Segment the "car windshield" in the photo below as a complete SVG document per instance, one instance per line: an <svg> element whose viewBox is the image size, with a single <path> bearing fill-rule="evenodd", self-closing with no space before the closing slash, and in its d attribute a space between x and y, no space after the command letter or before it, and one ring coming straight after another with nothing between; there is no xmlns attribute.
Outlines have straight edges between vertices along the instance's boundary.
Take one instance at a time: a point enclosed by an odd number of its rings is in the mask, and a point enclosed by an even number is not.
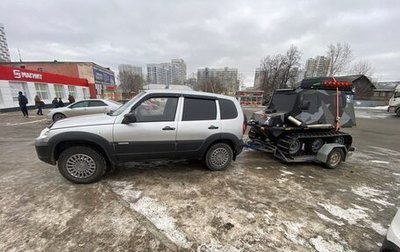
<svg viewBox="0 0 400 252"><path fill-rule="evenodd" d="M110 116L117 116L119 115L128 108L130 107L137 101L146 93L144 92L140 92L142 93L137 94L134 98L129 101L114 111L110 113Z"/></svg>

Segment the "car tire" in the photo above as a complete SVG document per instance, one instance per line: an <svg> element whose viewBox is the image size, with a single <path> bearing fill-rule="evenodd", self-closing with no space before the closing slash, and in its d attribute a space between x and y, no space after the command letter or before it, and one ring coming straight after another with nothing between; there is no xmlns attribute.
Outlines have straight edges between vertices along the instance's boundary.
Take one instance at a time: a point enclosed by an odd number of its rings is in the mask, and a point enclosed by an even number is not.
<svg viewBox="0 0 400 252"><path fill-rule="evenodd" d="M61 113L57 113L53 115L53 121L57 121L65 118L67 117L63 114Z"/></svg>
<svg viewBox="0 0 400 252"><path fill-rule="evenodd" d="M327 160L325 164L326 168L330 169L334 169L338 167L343 159L344 159L344 153L342 149L338 148L334 148L329 154L327 158Z"/></svg>
<svg viewBox="0 0 400 252"><path fill-rule="evenodd" d="M95 182L101 179L105 172L107 167L106 162L103 156L92 148L84 146L75 146L67 149L62 152L59 157L58 162L58 168L62 176L68 180L74 183L81 184L86 184Z"/></svg>
<svg viewBox="0 0 400 252"><path fill-rule="evenodd" d="M232 161L233 157L233 151L231 147L227 144L225 143L217 143L213 145L207 150L204 161L206 166L209 170L216 171L224 170L229 166Z"/></svg>
<svg viewBox="0 0 400 252"><path fill-rule="evenodd" d="M400 109L399 107L396 111L396 114L399 118L400 116Z"/></svg>

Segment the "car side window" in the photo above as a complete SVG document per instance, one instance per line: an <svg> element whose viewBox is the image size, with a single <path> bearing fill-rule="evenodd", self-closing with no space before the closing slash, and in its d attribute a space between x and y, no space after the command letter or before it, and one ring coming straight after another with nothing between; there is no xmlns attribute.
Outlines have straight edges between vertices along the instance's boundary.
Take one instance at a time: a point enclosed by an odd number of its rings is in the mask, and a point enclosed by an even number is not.
<svg viewBox="0 0 400 252"><path fill-rule="evenodd" d="M103 102L104 101L99 101L95 100L97 101L90 101L89 103L89 107L97 107L102 106L106 106L108 105Z"/></svg>
<svg viewBox="0 0 400 252"><path fill-rule="evenodd" d="M222 120L227 119L233 119L237 117L238 115L238 113L235 105L231 100L223 99L218 99L220 108L221 118Z"/></svg>
<svg viewBox="0 0 400 252"><path fill-rule="evenodd" d="M140 105L136 107L135 111L136 121L139 122L147 122L168 121L174 121L175 119L176 110L178 101L178 97L153 97L143 101Z"/></svg>
<svg viewBox="0 0 400 252"><path fill-rule="evenodd" d="M183 110L182 121L206 120L215 120L217 115L216 104L215 100L211 99L193 98L191 98L185 97Z"/></svg>
<svg viewBox="0 0 400 252"><path fill-rule="evenodd" d="M77 108L88 107L89 102L87 101L80 101L82 102L78 102L71 106L72 109Z"/></svg>

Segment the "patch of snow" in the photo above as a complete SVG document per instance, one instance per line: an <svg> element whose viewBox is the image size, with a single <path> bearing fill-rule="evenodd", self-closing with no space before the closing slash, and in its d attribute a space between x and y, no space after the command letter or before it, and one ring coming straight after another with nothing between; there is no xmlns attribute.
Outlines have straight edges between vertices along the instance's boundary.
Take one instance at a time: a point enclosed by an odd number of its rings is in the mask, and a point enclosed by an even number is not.
<svg viewBox="0 0 400 252"><path fill-rule="evenodd" d="M366 107L358 107L357 105L356 109L362 109L377 110L383 110L387 111L388 107L389 106L382 106Z"/></svg>
<svg viewBox="0 0 400 252"><path fill-rule="evenodd" d="M17 123L6 123L6 126L15 126L20 125L31 124L40 122L48 120L46 119L40 119L42 120L37 120L25 122Z"/></svg>
<svg viewBox="0 0 400 252"><path fill-rule="evenodd" d="M142 192L134 189L132 185L128 184L125 182L110 182L113 191L117 194L121 196L123 200L128 201L130 208L143 215L149 220L162 232L172 241L178 246L187 249L191 247L192 243L187 240L186 236L182 232L177 229L176 224L176 220L169 215L167 206L163 204L158 202L150 197L142 196Z"/></svg>
<svg viewBox="0 0 400 252"><path fill-rule="evenodd" d="M287 239L288 239L296 244L304 245L307 242L300 236L301 232L301 229L307 224L303 223L299 223L286 221L282 223L286 226L286 231L284 232Z"/></svg>
<svg viewBox="0 0 400 252"><path fill-rule="evenodd" d="M276 180L280 183L284 183L288 181L290 179L284 178L280 178Z"/></svg>
<svg viewBox="0 0 400 252"><path fill-rule="evenodd" d="M317 204L321 206L332 215L340 219L346 220L349 224L354 225L360 220L362 220L368 217L368 216L363 209L352 208L344 209L338 206L327 203L319 203Z"/></svg>
<svg viewBox="0 0 400 252"><path fill-rule="evenodd" d="M342 244L332 241L328 240L329 241L324 240L321 236L318 236L318 237L310 239L310 243L314 246L315 250L319 252L336 252L349 251L353 251L351 250L345 250L345 249Z"/></svg>
<svg viewBox="0 0 400 252"><path fill-rule="evenodd" d="M396 176L400 176L400 173L391 173Z"/></svg>
<svg viewBox="0 0 400 252"><path fill-rule="evenodd" d="M352 192L359 196L366 198L374 197L379 196L380 196L384 195L388 193L388 191L379 190L371 187L365 186L361 186L363 187L353 188L352 187Z"/></svg>
<svg viewBox="0 0 400 252"><path fill-rule="evenodd" d="M390 164L390 162L386 161L376 160L373 160L369 161L369 162L381 164Z"/></svg>
<svg viewBox="0 0 400 252"><path fill-rule="evenodd" d="M282 174L282 176L289 175L293 175L294 173L289 171L281 170Z"/></svg>
<svg viewBox="0 0 400 252"><path fill-rule="evenodd" d="M382 226L382 224L373 222L371 220L367 220L366 222L374 231L383 236L386 234L387 230L387 229Z"/></svg>
<svg viewBox="0 0 400 252"><path fill-rule="evenodd" d="M257 167L254 169L260 170L264 168L261 167Z"/></svg>
<svg viewBox="0 0 400 252"><path fill-rule="evenodd" d="M378 151L382 152L382 153L387 155L388 154L392 156L398 157L400 156L400 152L385 148L374 146L370 146L370 148L372 148Z"/></svg>
<svg viewBox="0 0 400 252"><path fill-rule="evenodd" d="M218 240L212 239L211 240L209 243L201 244L201 245L197 247L197 252L212 252L216 251L221 252L228 252L232 251L233 252L237 252L242 251L238 249L229 245L222 245Z"/></svg>
<svg viewBox="0 0 400 252"><path fill-rule="evenodd" d="M327 222L330 222L340 226L344 225L344 223L340 221L338 221L331 219L328 217L316 211L314 211L318 216L318 217Z"/></svg>
<svg viewBox="0 0 400 252"><path fill-rule="evenodd" d="M372 201L379 204L383 206L395 206L395 204L388 202L382 199L371 199L371 201Z"/></svg>

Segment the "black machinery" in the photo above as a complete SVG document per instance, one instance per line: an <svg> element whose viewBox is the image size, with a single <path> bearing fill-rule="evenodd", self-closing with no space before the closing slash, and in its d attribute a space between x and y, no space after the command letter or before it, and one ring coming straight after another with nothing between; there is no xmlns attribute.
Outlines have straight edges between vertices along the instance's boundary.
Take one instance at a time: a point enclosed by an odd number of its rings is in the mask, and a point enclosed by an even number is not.
<svg viewBox="0 0 400 252"><path fill-rule="evenodd" d="M295 162L316 161L324 164L329 168L335 168L346 159L348 152L354 150L352 146L352 137L347 133L340 131L340 128L355 126L355 118L353 100L353 87L352 82L338 81L334 78L314 78L303 80L299 88L275 90L265 111L255 112L248 123L251 127L249 133L250 140L246 146L273 153L275 157L287 162Z"/></svg>

